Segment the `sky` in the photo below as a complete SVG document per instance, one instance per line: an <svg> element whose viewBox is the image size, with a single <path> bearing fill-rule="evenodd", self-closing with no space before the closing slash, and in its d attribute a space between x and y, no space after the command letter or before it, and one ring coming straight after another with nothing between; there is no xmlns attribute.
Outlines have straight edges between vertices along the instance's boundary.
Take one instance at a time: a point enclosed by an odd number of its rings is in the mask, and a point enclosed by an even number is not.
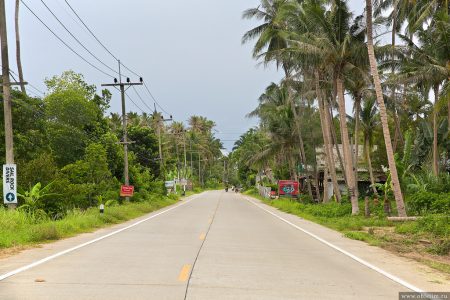
<svg viewBox="0 0 450 300"><path fill-rule="evenodd" d="M242 13L245 9L258 6L259 0L173 0L169 1L155 0L94 0L67 0L106 47L128 67L143 77L151 92L167 114L172 114L174 120L186 123L190 115L202 115L217 123L215 135L222 140L225 148L230 151L236 139L248 129L257 125L258 120L246 118L247 114L257 106L257 99L271 82L279 82L283 75L273 66L263 67L251 55L252 44L241 45L241 38L244 33L259 24L255 21L241 19ZM44 79L71 70L83 74L88 83L97 85L100 91L102 83L112 83L113 79L91 67L68 49L22 5L20 13L20 30L22 46L22 61L25 80L45 93ZM43 0L72 33L97 57L112 69L117 70L117 62L104 50L78 21L64 0ZM27 5L59 36L76 51L91 62L111 75L115 74L89 55L60 25L40 1L24 0ZM153 101L144 88L137 87L138 95L131 88L128 92L127 111L152 113ZM14 33L14 1L7 1L7 20L11 69L16 71ZM120 112L120 98L117 91L112 91L111 112ZM365 1L351 0L349 4L352 10L359 14L363 10ZM125 74L134 82L140 79L125 70Z"/></svg>

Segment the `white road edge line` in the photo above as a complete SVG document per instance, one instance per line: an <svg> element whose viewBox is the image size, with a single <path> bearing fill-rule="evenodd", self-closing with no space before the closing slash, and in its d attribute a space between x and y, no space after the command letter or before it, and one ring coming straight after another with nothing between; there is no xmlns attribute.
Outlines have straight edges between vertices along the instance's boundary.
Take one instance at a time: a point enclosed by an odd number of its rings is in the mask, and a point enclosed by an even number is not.
<svg viewBox="0 0 450 300"><path fill-rule="evenodd" d="M343 249L339 247L334 245L329 242L310 232L296 225L291 222L268 210L260 205L256 203L251 199L247 197L245 199L254 205L270 214L284 222L301 231L319 241L326 245L347 256L367 267L394 281L395 282L415 292L420 293L425 293L424 291L413 285L405 281L400 278L389 273L350 253Z"/></svg>
<svg viewBox="0 0 450 300"><path fill-rule="evenodd" d="M196 199L202 195L203 193L195 195L192 198L175 206L158 213L125 227L105 235L79 245L57 253L37 261L14 270L0 276L0 282L10 277L18 274L40 265L59 257L87 246L107 238L122 232L154 218L180 207L183 206Z"/></svg>

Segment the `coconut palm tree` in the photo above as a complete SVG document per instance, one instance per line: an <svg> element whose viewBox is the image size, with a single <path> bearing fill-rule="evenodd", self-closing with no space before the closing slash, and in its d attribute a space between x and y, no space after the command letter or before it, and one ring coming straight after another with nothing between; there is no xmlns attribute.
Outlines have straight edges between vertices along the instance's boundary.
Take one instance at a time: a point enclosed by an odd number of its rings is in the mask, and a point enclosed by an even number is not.
<svg viewBox="0 0 450 300"><path fill-rule="evenodd" d="M334 1L328 11L325 5L318 3L308 3L303 5L301 18L306 26L307 31L302 34L292 35L292 51L295 51L298 55L306 58L309 65L314 60L317 68L321 70L317 75L318 79L322 77L329 78L332 82L332 98L337 99L339 114L341 140L343 145L344 163L345 165L344 170L352 204L352 213L356 215L359 211L358 201L356 193L355 171L350 146L346 115L346 106L344 94L345 90L344 81L348 71L356 67L357 64L364 64L367 55L362 51L364 45L361 39L355 37L350 30L351 19L352 15L348 8L346 1Z"/></svg>
<svg viewBox="0 0 450 300"><path fill-rule="evenodd" d="M262 58L266 64L272 61L276 62L277 66L282 66L285 76L284 84L287 86L290 106L293 113L293 117L296 125L294 129L297 133L300 152L300 160L305 166L307 174L309 173L306 158L304 140L301 131L301 126L294 98L293 92L291 87L292 83L291 73L293 65L292 58L279 51L287 46L286 36L287 25L283 17L279 17L280 11L288 11L293 8L292 4L296 2L284 0L278 0L270 1L264 0L258 8L249 9L244 12L243 17L250 19L250 18L263 19L264 23L249 31L243 37L242 42L245 43L253 39L257 39L253 49L253 56L256 58ZM306 180L309 194L312 198L312 189L310 180Z"/></svg>
<svg viewBox="0 0 450 300"><path fill-rule="evenodd" d="M361 120L361 124L364 140L364 151L370 177L371 185L373 191L375 195L378 195L375 185L376 184L374 176L371 158L371 154L373 147L373 143L374 133L376 129L380 124L379 118L377 113L377 109L375 105L375 98L371 97L365 101L361 110L360 111L359 117Z"/></svg>
<svg viewBox="0 0 450 300"><path fill-rule="evenodd" d="M449 64L450 60L450 43L448 43L450 36L450 16L443 11L439 11L433 18L433 26L426 29L421 29L417 30L417 34L418 44L408 37L403 35L400 35L407 46L403 47L404 53L400 74L397 75L397 80L404 82L411 83L425 90L432 89L434 96L433 123L433 133L434 138L433 147L433 160L432 168L435 176L439 174L438 124L439 106L439 96L444 87L449 82L450 74Z"/></svg>
<svg viewBox="0 0 450 300"><path fill-rule="evenodd" d="M367 44L370 66L375 88L377 102L378 104L385 143L393 189L394 195L399 216L404 217L406 216L406 211L397 171L391 139L387 116L386 107L384 102L380 76L379 78L377 63L374 50L373 29L373 25L372 20L373 16L372 9L372 0L366 0Z"/></svg>

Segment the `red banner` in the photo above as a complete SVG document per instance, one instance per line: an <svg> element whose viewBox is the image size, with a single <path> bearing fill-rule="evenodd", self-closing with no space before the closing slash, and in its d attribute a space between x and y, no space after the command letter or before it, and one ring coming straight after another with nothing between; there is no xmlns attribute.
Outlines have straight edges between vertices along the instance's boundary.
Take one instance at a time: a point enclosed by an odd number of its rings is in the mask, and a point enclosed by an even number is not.
<svg viewBox="0 0 450 300"><path fill-rule="evenodd" d="M278 185L279 195L282 196L294 196L294 197L299 195L299 184L297 181L289 180L280 180L279 182L278 180Z"/></svg>
<svg viewBox="0 0 450 300"><path fill-rule="evenodd" d="M122 185L121 187L120 196L123 197L132 197L134 193L134 186L130 186Z"/></svg>

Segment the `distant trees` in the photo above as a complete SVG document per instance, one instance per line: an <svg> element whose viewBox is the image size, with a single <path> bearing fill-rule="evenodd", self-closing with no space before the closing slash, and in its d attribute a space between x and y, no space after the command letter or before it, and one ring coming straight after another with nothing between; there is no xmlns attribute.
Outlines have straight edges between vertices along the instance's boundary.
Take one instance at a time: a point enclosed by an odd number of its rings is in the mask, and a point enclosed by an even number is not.
<svg viewBox="0 0 450 300"><path fill-rule="evenodd" d="M19 190L23 196L19 201L37 209L55 218L62 217L67 210L78 208L82 209L97 205L98 201L119 200L120 183L123 182L123 148L120 142L123 133L121 115L114 113L106 115L112 95L107 89L98 93L95 86L88 84L82 75L71 71L67 71L59 76L54 76L46 80L48 91L43 99L30 97L18 90L13 90L13 108L15 151L19 172ZM156 115L131 113L127 114L128 120L128 137L133 142L129 147L130 181L135 187L136 195L131 199L135 201L150 199L150 194L163 194L163 179L172 180L179 177L187 177L199 184L203 182L220 182L223 177L223 165L220 161L222 144L212 134L215 123L203 117L195 116L191 118L189 128L180 123L166 124L155 122ZM159 144L156 126L160 126L162 144L161 148L164 153L164 174L160 173ZM184 150L186 150L187 168L182 173L178 172L184 165ZM0 136L5 134L0 128Z"/></svg>

